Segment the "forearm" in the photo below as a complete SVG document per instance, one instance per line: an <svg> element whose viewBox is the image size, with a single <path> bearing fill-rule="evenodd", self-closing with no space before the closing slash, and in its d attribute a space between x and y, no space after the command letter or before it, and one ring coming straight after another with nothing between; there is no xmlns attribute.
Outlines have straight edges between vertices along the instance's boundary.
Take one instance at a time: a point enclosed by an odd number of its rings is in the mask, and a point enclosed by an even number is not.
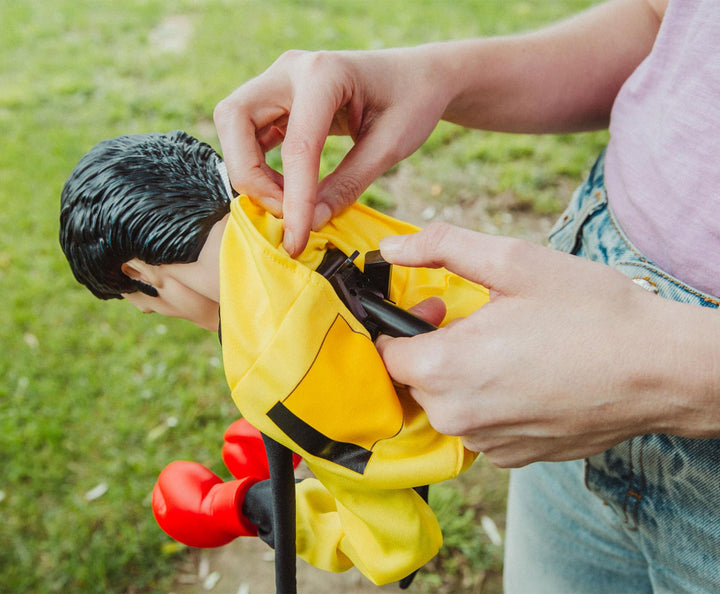
<svg viewBox="0 0 720 594"><path fill-rule="evenodd" d="M447 105L442 118L462 125L477 128L513 132L569 132L604 127L607 123L611 107L621 85L650 51L658 30L663 11L645 0L612 0L539 32L515 36L472 40L429 45L420 48L433 71L433 76L446 91Z"/></svg>

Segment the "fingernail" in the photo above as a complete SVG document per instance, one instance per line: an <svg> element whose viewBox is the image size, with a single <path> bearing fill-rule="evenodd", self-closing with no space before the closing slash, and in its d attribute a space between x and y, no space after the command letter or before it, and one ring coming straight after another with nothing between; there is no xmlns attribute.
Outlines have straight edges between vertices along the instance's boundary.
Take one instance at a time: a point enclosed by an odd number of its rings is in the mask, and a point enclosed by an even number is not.
<svg viewBox="0 0 720 594"><path fill-rule="evenodd" d="M326 204L320 203L316 207L315 213L313 219L312 228L315 232L319 230L329 222L332 217L332 212L330 208Z"/></svg>
<svg viewBox="0 0 720 594"><path fill-rule="evenodd" d="M257 202L266 210L273 214L274 216L279 217L282 215L282 207L280 202L276 199L272 197L267 196L258 199Z"/></svg>
<svg viewBox="0 0 720 594"><path fill-rule="evenodd" d="M387 236L389 237L382 238L379 243L379 247L384 257L390 257L398 254L401 250L405 241L405 236Z"/></svg>

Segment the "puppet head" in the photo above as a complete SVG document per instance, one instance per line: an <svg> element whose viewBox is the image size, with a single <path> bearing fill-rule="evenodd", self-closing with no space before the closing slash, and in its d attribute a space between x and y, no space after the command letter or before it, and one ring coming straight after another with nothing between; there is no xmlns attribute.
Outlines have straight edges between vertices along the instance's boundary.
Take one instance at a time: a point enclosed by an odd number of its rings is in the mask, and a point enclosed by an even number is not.
<svg viewBox="0 0 720 594"><path fill-rule="evenodd" d="M229 212L230 193L218 167L222 160L213 149L182 131L175 131L165 134L156 133L122 136L100 142L81 159L66 182L61 194L60 243L76 278L100 299L121 298L121 293L143 292L152 296L158 296L153 286L127 276L121 271L122 264L136 258L153 265L195 262L213 225Z"/></svg>

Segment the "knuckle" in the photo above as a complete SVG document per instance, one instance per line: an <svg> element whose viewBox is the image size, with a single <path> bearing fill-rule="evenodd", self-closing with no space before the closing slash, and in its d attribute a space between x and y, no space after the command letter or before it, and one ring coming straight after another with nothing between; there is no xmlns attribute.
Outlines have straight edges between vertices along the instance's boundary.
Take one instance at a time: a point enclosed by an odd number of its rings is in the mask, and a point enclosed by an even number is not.
<svg viewBox="0 0 720 594"><path fill-rule="evenodd" d="M454 425L448 417L447 409L438 404L430 403L424 407L426 413L431 426L439 433L446 435L457 435Z"/></svg>
<svg viewBox="0 0 720 594"><path fill-rule="evenodd" d="M438 242L442 242L453 227L451 224L444 222L436 221L430 223L425 229L425 231L429 236L433 238Z"/></svg>
<svg viewBox="0 0 720 594"><path fill-rule="evenodd" d="M452 234L458 229L451 224L444 222L433 222L423 230L423 235L424 241L423 246L428 257L431 265L440 266L448 243Z"/></svg>
<svg viewBox="0 0 720 594"><path fill-rule="evenodd" d="M306 52L304 56L306 63L306 67L312 71L316 72L325 70L329 66L334 64L336 54L330 51L324 50L318 50L320 51Z"/></svg>
<svg viewBox="0 0 720 594"><path fill-rule="evenodd" d="M343 205L347 205L354 201L366 188L366 184L364 180L358 176L347 171L334 177L332 181L333 185L333 193Z"/></svg>
<svg viewBox="0 0 720 594"><path fill-rule="evenodd" d="M476 451L482 451L484 456L496 467L505 469L522 467L534 462L534 457L527 451L517 449L512 442L505 439L496 439L494 440L489 440L485 443L475 445L481 446Z"/></svg>
<svg viewBox="0 0 720 594"><path fill-rule="evenodd" d="M268 192L265 188L268 184L268 179L264 172L258 167L253 167L242 172L243 174L239 182L233 184L233 188L241 194L245 194L249 196L257 196Z"/></svg>
<svg viewBox="0 0 720 594"><path fill-rule="evenodd" d="M298 71L306 61L311 52L305 50L295 49L288 49L281 54L269 68L268 72L278 71L284 73L290 73Z"/></svg>
<svg viewBox="0 0 720 594"><path fill-rule="evenodd" d="M505 469L519 468L527 465L532 461L524 458L518 458L507 455L485 451L485 456L492 464L498 468Z"/></svg>
<svg viewBox="0 0 720 594"><path fill-rule="evenodd" d="M220 126L231 118L234 112L233 99L233 95L229 95L218 102L213 111L213 120L216 126Z"/></svg>
<svg viewBox="0 0 720 594"><path fill-rule="evenodd" d="M495 250L492 257L483 260L482 263L484 275L488 278L498 278L512 270L517 270L519 264L527 264L532 261L532 250L535 246L526 240L510 237L498 237Z"/></svg>
<svg viewBox="0 0 720 594"><path fill-rule="evenodd" d="M321 72L333 62L333 52L325 50L311 51L296 49L289 49L281 54L271 68L277 68L284 71L297 74L301 73L300 78L308 80L306 77Z"/></svg>
<svg viewBox="0 0 720 594"><path fill-rule="evenodd" d="M446 421L442 414L433 415L431 411L428 411L428 418L432 427L439 433L443 435L457 435L454 431L451 424Z"/></svg>
<svg viewBox="0 0 720 594"><path fill-rule="evenodd" d="M444 405L439 401L426 409L427 414L431 424L435 430L444 435L461 436L465 435L468 430L467 422L459 412L450 410L448 406Z"/></svg>
<svg viewBox="0 0 720 594"><path fill-rule="evenodd" d="M266 71L246 82L216 104L213 113L213 119L216 125L220 125L234 118L244 105L251 103L253 94L258 92L264 81L272 80L277 77L284 78L289 73L298 71L298 62L305 60L311 53L304 50L290 49L282 53Z"/></svg>
<svg viewBox="0 0 720 594"><path fill-rule="evenodd" d="M297 162L304 162L309 158L314 158L315 155L319 155L323 148L324 144L323 140L311 138L307 133L298 132L296 128L296 134L286 137L280 149L282 160L285 166L293 164Z"/></svg>
<svg viewBox="0 0 720 594"><path fill-rule="evenodd" d="M417 380L420 385L424 386L428 390L440 394L444 391L442 379L447 371L449 362L448 357L443 349L434 349L424 354L422 364L418 365L417 374Z"/></svg>
<svg viewBox="0 0 720 594"><path fill-rule="evenodd" d="M224 126L229 126L239 118L243 118L243 112L247 113L250 105L249 98L249 83L245 83L247 84L236 89L229 95L219 101L215 106L213 112L213 120L217 128L220 129Z"/></svg>
<svg viewBox="0 0 720 594"><path fill-rule="evenodd" d="M512 463L504 457L496 454L486 449L483 452L486 459L494 466L501 469L508 469L514 467Z"/></svg>
<svg viewBox="0 0 720 594"><path fill-rule="evenodd" d="M304 56L308 54L308 52L304 50L296 49L290 49L283 52L278 58L275 63L278 64L284 64L288 62L294 62Z"/></svg>
<svg viewBox="0 0 720 594"><path fill-rule="evenodd" d="M504 237L498 258L499 266L509 267L515 263L528 260L533 247L531 243L523 239L511 237Z"/></svg>

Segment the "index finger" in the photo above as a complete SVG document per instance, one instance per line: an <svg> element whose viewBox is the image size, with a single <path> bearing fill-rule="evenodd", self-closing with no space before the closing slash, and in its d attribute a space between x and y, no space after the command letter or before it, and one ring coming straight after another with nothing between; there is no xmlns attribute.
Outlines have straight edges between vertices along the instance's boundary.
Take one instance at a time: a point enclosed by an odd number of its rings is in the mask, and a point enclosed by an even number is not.
<svg viewBox="0 0 720 594"><path fill-rule="evenodd" d="M257 136L257 132L284 115L283 109L273 103L270 107L253 108L252 104L241 97L241 87L217 104L213 116L229 178L234 188L241 193L245 193L254 198L270 197L278 201L282 200L282 189L266 171L265 154Z"/></svg>
<svg viewBox="0 0 720 594"><path fill-rule="evenodd" d="M317 81L313 84L299 87L296 91L281 152L283 164L284 185L283 210L285 233L283 242L286 250L294 256L301 252L307 243L317 200L318 179L321 154L329 133L335 113L342 107L342 99L334 95L330 89L330 81L327 85Z"/></svg>
<svg viewBox="0 0 720 594"><path fill-rule="evenodd" d="M405 266L444 267L462 277L485 286L492 291L507 295L528 287L535 286L539 281L551 279L559 266L567 267L569 255L521 239L485 234L445 223L434 223L415 234L383 238L380 242L380 249L384 258L394 264Z"/></svg>

